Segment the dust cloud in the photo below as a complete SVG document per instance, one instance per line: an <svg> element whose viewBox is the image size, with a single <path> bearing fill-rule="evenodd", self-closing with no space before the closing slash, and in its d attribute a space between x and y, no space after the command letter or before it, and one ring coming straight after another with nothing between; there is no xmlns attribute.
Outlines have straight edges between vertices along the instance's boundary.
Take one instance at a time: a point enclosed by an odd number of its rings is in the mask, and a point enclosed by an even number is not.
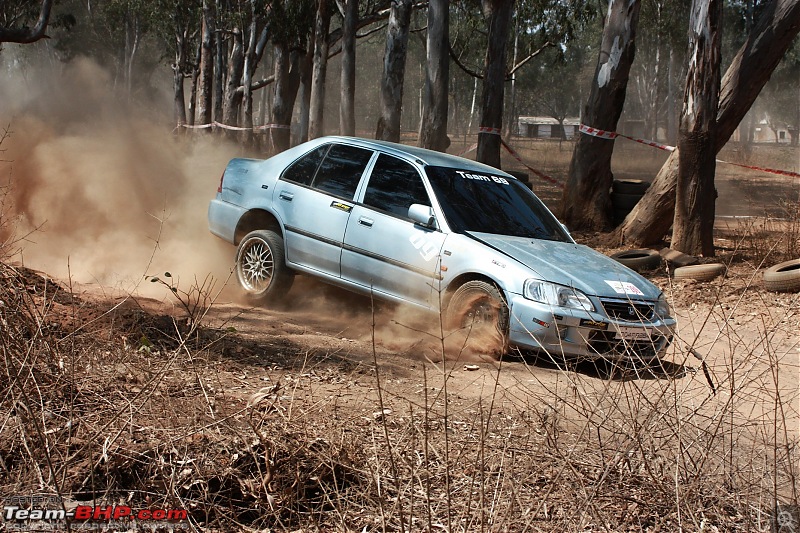
<svg viewBox="0 0 800 533"><path fill-rule="evenodd" d="M241 152L236 144L201 134L190 138L176 134L165 118L172 116L168 102L154 102L150 107L121 100L111 75L89 59L79 59L58 68L29 69L22 75L4 74L0 81L0 121L12 132L3 145L0 179L7 188L7 225L13 226L17 241L12 259L61 279L162 296L166 289L144 281L146 275L159 275L168 270L182 290L210 275L216 279L218 289L230 275L234 250L208 232L206 218L207 202L213 197L227 161Z"/></svg>
<svg viewBox="0 0 800 533"><path fill-rule="evenodd" d="M212 277L215 281L215 292L225 287L224 301L238 298L239 292L231 276L235 248L210 234L206 218L208 202L214 196L222 172L229 159L242 154L242 148L233 142L205 134L179 135L169 121L171 106L168 97L156 98L149 107L121 99L110 74L88 58L42 68L0 72L0 134L6 126L12 132L0 148L0 184L5 190L4 204L9 207L0 219L0 227L12 227L16 240L9 259L61 280L163 299L170 296L167 288L147 281L146 276L161 276L168 271L181 291ZM379 304L374 316L370 300L299 277L286 307L271 310L278 316L288 312L286 320L299 321L369 344L372 336L383 347L421 359L441 359L443 346L437 320L408 308ZM467 360L462 338L445 351Z"/></svg>

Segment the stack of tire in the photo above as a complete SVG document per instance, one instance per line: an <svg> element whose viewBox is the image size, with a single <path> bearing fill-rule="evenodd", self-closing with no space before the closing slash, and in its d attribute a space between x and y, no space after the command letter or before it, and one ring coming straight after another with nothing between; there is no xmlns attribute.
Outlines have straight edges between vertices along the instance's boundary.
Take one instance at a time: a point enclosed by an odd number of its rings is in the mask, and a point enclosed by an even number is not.
<svg viewBox="0 0 800 533"><path fill-rule="evenodd" d="M615 225L619 225L639 201L645 193L651 184L642 180L622 179L612 181L611 198L613 210L613 220Z"/></svg>

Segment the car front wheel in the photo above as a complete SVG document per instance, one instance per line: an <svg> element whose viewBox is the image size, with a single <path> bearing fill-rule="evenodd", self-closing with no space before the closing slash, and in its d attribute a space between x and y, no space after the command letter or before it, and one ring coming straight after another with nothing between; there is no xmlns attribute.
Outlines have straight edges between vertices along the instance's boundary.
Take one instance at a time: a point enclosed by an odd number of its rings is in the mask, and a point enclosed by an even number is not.
<svg viewBox="0 0 800 533"><path fill-rule="evenodd" d="M474 346L480 346L482 350L495 355L502 355L508 347L509 309L497 286L484 281L476 280L464 283L454 293L447 308L446 323L449 328L463 331L467 336L467 344Z"/></svg>
<svg viewBox="0 0 800 533"><path fill-rule="evenodd" d="M235 268L238 280L245 293L246 298L252 303L257 305L278 300L286 294L292 285L294 276L292 271L286 266L283 240L281 236L271 230L257 230L247 234L240 243L237 251Z"/></svg>

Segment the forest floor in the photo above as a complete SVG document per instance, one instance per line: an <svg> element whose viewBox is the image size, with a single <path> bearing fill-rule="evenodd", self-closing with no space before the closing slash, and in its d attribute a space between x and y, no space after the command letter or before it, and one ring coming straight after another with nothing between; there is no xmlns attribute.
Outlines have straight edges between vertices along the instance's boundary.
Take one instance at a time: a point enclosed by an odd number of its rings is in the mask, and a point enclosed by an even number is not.
<svg viewBox="0 0 800 533"><path fill-rule="evenodd" d="M679 322L676 339L660 364L650 367L510 354L499 361L463 353L443 357L437 322L394 306L380 304L301 278L284 307L247 308L203 286L181 287L163 275L164 300L117 293L107 288L54 279L22 267L3 267L4 366L0 460L3 495L61 493L68 507L89 502L189 510L189 520L170 527L223 530L366 531L398 530L489 531L767 531L778 505L797 503L800 349L800 294L770 292L762 288L753 239L731 233L718 240L727 275L711 282L675 281L664 268L647 275L665 291Z"/></svg>
<svg viewBox="0 0 800 533"><path fill-rule="evenodd" d="M169 523L87 524L113 530L330 531L800 531L797 482L800 459L800 294L766 291L760 278L765 267L800 255L800 217L792 200L798 189L792 180L755 177L739 171L718 181L717 258L728 267L726 275L709 282L674 280L665 265L645 275L664 290L679 324L675 340L659 364L615 364L603 361L569 361L548 355L513 352L498 360L460 350L445 350L438 318L383 304L299 277L284 305L256 309L237 303L232 281L200 279L190 283L160 273L146 296L100 283L79 283L68 276L52 277L8 260L0 265L0 493L3 497L47 495L70 509L81 504L188 510L188 519ZM562 179L568 154L522 146L519 150ZM659 160L639 158L619 167L619 177L648 179ZM559 201L558 189L533 187L552 207ZM592 245L600 240L598 234L577 234L577 241ZM2 519L0 532L19 525Z"/></svg>

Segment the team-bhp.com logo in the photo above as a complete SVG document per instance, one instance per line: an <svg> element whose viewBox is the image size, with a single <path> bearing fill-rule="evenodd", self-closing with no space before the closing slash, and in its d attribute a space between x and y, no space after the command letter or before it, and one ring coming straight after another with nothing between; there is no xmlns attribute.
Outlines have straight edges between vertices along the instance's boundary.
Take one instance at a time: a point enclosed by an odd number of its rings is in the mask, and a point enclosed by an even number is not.
<svg viewBox="0 0 800 533"><path fill-rule="evenodd" d="M125 529L129 529L134 521L149 528L156 523L165 523L174 527L187 524L188 514L185 509L139 509L124 505L78 505L74 507L63 505L61 499L53 496L21 496L5 498L2 513L4 528L24 531L37 530L44 524L58 525L67 522L73 527L82 525L93 526L125 525Z"/></svg>

